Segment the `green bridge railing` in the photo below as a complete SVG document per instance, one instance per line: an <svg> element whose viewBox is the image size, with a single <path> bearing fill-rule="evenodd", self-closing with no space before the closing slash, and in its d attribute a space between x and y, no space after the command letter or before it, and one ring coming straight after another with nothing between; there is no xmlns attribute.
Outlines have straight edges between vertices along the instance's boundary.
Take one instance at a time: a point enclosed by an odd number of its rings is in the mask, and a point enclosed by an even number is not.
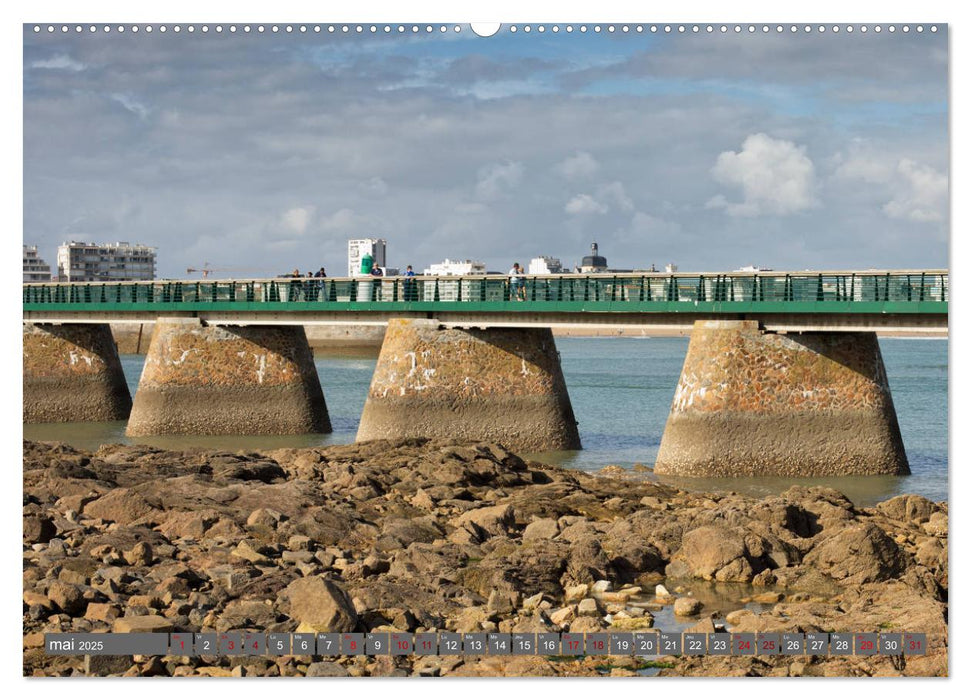
<svg viewBox="0 0 971 700"><path fill-rule="evenodd" d="M25 312L52 310L91 311L174 311L265 310L269 311L356 310L583 311L683 312L894 313L947 313L948 273L939 269L918 271L683 274L666 273L523 276L516 283L506 276L343 278L283 278L275 279L23 284L23 308Z"/></svg>

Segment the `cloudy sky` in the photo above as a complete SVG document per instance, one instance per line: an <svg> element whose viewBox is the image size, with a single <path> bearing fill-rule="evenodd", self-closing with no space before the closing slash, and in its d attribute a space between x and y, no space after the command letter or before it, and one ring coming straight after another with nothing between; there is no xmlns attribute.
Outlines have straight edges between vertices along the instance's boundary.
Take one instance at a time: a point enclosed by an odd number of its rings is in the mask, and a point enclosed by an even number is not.
<svg viewBox="0 0 971 700"><path fill-rule="evenodd" d="M837 269L946 267L948 263L948 47L946 30L917 32L680 34L508 31L483 39L468 31L411 35L355 33L313 33L80 33L24 31L24 239L52 263L57 245L66 240L141 242L158 247L159 276L180 277L207 262L223 276L257 276L326 266L332 275L345 271L347 238L386 237L390 265L423 267L446 258L476 258L495 271L543 254L576 264L595 239L612 266L626 268L675 263L683 270L729 270L750 264L779 269Z"/></svg>

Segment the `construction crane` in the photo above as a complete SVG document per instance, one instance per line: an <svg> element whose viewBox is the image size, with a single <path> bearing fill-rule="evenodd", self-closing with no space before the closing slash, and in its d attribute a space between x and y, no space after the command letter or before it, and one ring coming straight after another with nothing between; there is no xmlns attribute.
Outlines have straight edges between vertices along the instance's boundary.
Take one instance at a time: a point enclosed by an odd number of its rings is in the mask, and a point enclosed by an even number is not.
<svg viewBox="0 0 971 700"><path fill-rule="evenodd" d="M204 262L202 268L187 268L187 274L201 273L203 279L207 279L210 273L217 272L242 272L247 273L256 272L255 268L233 267L211 267L209 262Z"/></svg>

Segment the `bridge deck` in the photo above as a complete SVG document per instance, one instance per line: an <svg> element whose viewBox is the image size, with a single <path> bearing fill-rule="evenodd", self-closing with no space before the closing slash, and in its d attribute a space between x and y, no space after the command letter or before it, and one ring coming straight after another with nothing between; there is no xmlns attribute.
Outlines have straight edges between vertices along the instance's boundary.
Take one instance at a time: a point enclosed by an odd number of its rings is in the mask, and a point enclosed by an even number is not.
<svg viewBox="0 0 971 700"><path fill-rule="evenodd" d="M151 321L160 316L195 315L213 324L383 324L391 317L437 318L448 325L562 326L566 325L685 328L699 318L754 318L777 330L856 329L947 329L948 272L940 270L866 272L681 273L523 276L518 284L506 276L279 279L27 284L23 286L24 320L38 322Z"/></svg>

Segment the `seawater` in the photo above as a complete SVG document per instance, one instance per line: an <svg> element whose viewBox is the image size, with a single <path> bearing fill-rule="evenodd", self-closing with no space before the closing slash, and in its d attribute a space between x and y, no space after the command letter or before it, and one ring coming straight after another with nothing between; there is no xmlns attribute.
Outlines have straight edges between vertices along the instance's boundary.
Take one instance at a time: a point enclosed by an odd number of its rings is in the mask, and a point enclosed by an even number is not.
<svg viewBox="0 0 971 700"><path fill-rule="evenodd" d="M631 469L636 464L653 465L688 345L688 338L557 338L563 371L580 430L582 451L534 453L531 458L580 470L595 471L612 464ZM847 477L816 479L765 478L719 479L678 479L648 476L690 490L734 491L751 495L776 494L794 484L828 485L847 494L854 502L864 506L903 493L916 493L936 501L948 500L948 343L939 339L880 338L880 345L912 474L906 477ZM265 450L283 447L306 447L353 442L375 364L376 357L331 355L315 358L334 432L328 435L274 436L177 436L138 438L138 442L171 449L193 446L234 450ZM57 440L86 449L95 449L103 443L132 443L124 434L125 422L24 425L24 438L35 440ZM127 354L121 358L127 381L134 396L145 357Z"/></svg>

